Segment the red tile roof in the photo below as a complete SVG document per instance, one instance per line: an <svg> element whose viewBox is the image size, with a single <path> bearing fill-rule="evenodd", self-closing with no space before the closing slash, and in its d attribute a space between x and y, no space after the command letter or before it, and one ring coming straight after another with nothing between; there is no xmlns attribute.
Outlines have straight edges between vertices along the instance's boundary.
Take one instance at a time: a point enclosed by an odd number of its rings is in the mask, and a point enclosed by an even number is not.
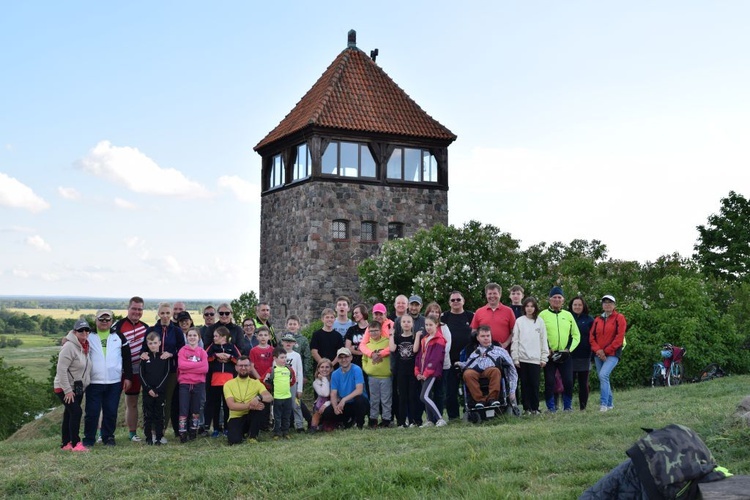
<svg viewBox="0 0 750 500"><path fill-rule="evenodd" d="M374 61L358 48L351 46L340 53L314 85L302 98L287 116L263 139L254 147L256 151L261 148L311 125L356 131L382 133L453 141L456 137L452 132L430 116L395 83Z"/></svg>

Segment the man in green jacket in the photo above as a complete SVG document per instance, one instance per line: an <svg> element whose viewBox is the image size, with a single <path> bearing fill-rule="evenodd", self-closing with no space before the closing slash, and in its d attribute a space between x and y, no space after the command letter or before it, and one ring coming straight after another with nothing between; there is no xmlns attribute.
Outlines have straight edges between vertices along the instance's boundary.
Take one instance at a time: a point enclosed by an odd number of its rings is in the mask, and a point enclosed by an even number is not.
<svg viewBox="0 0 750 500"><path fill-rule="evenodd" d="M563 399L564 411L572 411L573 379L573 367L570 352L576 348L580 341L580 333L573 315L568 311L562 309L564 298L563 290L558 286L554 286L549 293L549 308L541 312L539 316L545 323L550 354L549 361L544 368L545 378L545 398L548 410L553 413L557 411L554 392L555 384L555 374L559 371L564 386Z"/></svg>

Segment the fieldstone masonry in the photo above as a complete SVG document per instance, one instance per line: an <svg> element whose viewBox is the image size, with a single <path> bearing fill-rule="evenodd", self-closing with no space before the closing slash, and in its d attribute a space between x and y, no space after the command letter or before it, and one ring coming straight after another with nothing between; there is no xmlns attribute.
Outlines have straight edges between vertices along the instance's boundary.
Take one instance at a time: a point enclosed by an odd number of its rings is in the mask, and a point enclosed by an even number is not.
<svg viewBox="0 0 750 500"><path fill-rule="evenodd" d="M448 224L447 191L443 188L428 189L423 185L411 187L312 180L273 192L266 192L262 198L261 215L261 262L260 283L261 299L269 302L276 324L282 324L287 314L298 314L304 325L318 318L323 308L332 307L337 296L346 294L355 302L360 300L357 267L364 259L378 253L381 244L388 240L388 222L403 223L404 236L409 237L422 228L428 228L438 223ZM334 219L349 220L349 239L345 241L333 241L331 224ZM360 238L361 221L373 221L377 223L377 242L362 242Z"/></svg>

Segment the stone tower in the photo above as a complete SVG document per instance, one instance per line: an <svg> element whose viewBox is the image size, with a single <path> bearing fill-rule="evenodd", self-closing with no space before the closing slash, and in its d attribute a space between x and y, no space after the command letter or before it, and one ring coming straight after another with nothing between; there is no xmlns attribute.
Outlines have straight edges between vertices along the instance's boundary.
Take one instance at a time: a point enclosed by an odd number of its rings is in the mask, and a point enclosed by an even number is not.
<svg viewBox="0 0 750 500"><path fill-rule="evenodd" d="M269 302L278 326L287 314L298 314L304 324L319 317L323 307L333 307L337 296L346 295L356 302L360 298L356 266L368 257L377 254L382 243L390 239L412 236L417 230L448 222L448 146L457 138L454 134L422 110L375 62L356 46L356 34L353 30L348 33L348 44L292 110L254 149L262 157L260 282L259 299Z"/></svg>

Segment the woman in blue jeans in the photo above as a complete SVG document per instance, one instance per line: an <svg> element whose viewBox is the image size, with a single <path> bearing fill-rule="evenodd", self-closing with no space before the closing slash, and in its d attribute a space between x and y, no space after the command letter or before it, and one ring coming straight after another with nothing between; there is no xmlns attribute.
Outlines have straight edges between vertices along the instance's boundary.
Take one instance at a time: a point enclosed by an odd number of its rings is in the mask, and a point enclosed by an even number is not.
<svg viewBox="0 0 750 500"><path fill-rule="evenodd" d="M624 316L615 310L616 299L611 295L604 295L601 300L603 313L595 318L590 331L590 342L592 351L595 355L595 364L600 383L601 398L600 403L600 411L605 412L613 409L613 397L610 382L610 375L618 363L621 356L627 324Z"/></svg>

